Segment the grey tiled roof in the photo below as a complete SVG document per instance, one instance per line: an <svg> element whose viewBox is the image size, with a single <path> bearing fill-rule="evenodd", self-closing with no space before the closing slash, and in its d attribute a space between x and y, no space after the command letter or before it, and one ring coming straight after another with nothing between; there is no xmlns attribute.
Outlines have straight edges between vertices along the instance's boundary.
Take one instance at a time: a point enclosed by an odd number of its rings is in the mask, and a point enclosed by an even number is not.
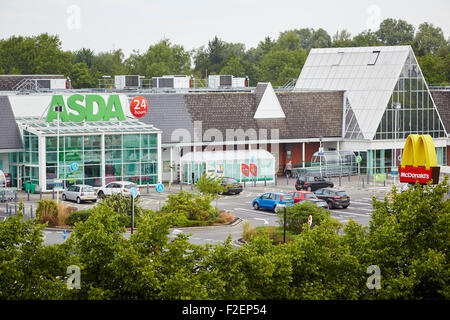
<svg viewBox="0 0 450 320"><path fill-rule="evenodd" d="M8 96L0 96L0 151L3 149L23 149L23 143L15 119Z"/></svg>
<svg viewBox="0 0 450 320"><path fill-rule="evenodd" d="M286 117L285 119L260 119L256 120L253 118L267 84L259 84L254 93L199 93L177 94L154 94L145 96L149 103L150 111L141 121L151 124L163 131L162 139L164 143L171 142L171 136L173 131L180 128L188 130L193 138L194 122L201 121L203 137L208 129L213 134L219 130L225 141L227 134L227 129L236 130L241 129L245 132L253 128L257 133L261 129L266 129L270 139L270 129L279 129L279 139L300 139L326 137L342 137L343 91L291 92L276 93Z"/></svg>
<svg viewBox="0 0 450 320"><path fill-rule="evenodd" d="M450 127L450 91L430 90L430 92L432 96L435 103L444 126L447 132L448 133L449 133Z"/></svg>
<svg viewBox="0 0 450 320"><path fill-rule="evenodd" d="M190 115L186 109L184 94L155 94L151 95L144 95L149 105L149 112L140 120L145 123L154 125L158 129L162 130L162 143L172 142L172 133L177 129L184 129L193 137L194 130L193 127L193 121Z"/></svg>

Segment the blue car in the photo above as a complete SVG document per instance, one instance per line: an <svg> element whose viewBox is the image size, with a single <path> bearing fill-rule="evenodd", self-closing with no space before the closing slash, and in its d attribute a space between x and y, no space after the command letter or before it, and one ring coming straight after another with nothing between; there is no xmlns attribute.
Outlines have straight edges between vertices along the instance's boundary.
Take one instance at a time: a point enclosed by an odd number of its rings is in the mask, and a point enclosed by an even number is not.
<svg viewBox="0 0 450 320"><path fill-rule="evenodd" d="M290 194L286 193L278 193L270 192L262 195L258 197L253 200L252 205L255 210L264 209L273 210L271 211L277 212L277 205L279 209L279 204L289 206L294 205L294 200Z"/></svg>

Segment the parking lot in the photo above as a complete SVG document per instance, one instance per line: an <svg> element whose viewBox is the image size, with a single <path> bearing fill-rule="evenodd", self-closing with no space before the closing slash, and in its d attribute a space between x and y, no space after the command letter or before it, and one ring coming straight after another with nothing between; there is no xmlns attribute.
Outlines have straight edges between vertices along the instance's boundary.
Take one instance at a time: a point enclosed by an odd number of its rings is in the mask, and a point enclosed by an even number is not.
<svg viewBox="0 0 450 320"><path fill-rule="evenodd" d="M278 216L272 212L263 210L253 210L252 205L252 200L265 192L290 192L295 190L293 179L279 179L277 185L272 184L252 186L254 184L247 184L243 192L238 195L227 195L220 198L217 202L219 209L231 211L236 217L241 218L241 222L231 226L187 228L173 229L172 234L173 238L177 233L191 234L191 242L198 244L216 244L223 241L231 234L233 240L239 239L242 234L242 221L248 221L252 227L267 225L279 225ZM332 179L336 189L346 190L350 198L350 207L343 209L339 208L330 210L331 216L343 223L347 222L351 219L363 225L368 225L371 218L373 196L379 199L384 199L385 194L390 191L393 181L388 181L386 185L378 183L365 184L363 189L360 180L355 176L350 179L341 179L341 186L337 178ZM157 210L164 205L168 195L180 192L180 185L173 185L170 191L167 185L162 193L156 192L154 187L149 187L147 193L147 187L141 187L140 205L147 209ZM25 214L28 218L33 210L34 215L41 194L34 194L28 195L23 192L18 192L18 202L23 201ZM46 243L51 244L63 242L71 233L64 235L63 231L46 229L45 234ZM90 202L78 204L70 201L65 201L69 206L73 206L79 209L89 209L97 204ZM6 203L0 203L0 219L6 219ZM194 189L189 185L183 185L182 190L187 191ZM42 195L43 198L52 198L52 193ZM8 203L10 209L14 207L14 200ZM216 205L215 201L212 205Z"/></svg>

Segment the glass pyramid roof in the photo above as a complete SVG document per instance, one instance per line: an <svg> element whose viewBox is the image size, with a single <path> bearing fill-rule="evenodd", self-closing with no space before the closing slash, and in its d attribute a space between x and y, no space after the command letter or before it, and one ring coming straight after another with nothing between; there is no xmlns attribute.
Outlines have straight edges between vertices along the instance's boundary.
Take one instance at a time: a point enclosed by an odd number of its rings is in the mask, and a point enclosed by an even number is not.
<svg viewBox="0 0 450 320"><path fill-rule="evenodd" d="M410 46L384 46L382 47L329 48L311 49L307 59L295 86L295 90L344 90L350 104L363 138L368 139L373 139L379 123L408 56L412 50Z"/></svg>

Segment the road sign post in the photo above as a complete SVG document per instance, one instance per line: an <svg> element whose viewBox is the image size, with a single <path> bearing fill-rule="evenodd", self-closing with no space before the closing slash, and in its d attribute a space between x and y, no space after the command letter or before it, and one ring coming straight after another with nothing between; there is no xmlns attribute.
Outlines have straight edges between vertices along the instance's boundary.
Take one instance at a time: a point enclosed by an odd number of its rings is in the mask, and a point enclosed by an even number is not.
<svg viewBox="0 0 450 320"><path fill-rule="evenodd" d="M130 229L131 234L133 234L134 224L134 200L136 197L138 193L138 190L134 187L132 188L130 188L131 198L131 231Z"/></svg>
<svg viewBox="0 0 450 320"><path fill-rule="evenodd" d="M158 183L155 187L155 189L158 193L162 193L164 190L164 185L162 183ZM160 211L160 200L158 200L158 211Z"/></svg>

